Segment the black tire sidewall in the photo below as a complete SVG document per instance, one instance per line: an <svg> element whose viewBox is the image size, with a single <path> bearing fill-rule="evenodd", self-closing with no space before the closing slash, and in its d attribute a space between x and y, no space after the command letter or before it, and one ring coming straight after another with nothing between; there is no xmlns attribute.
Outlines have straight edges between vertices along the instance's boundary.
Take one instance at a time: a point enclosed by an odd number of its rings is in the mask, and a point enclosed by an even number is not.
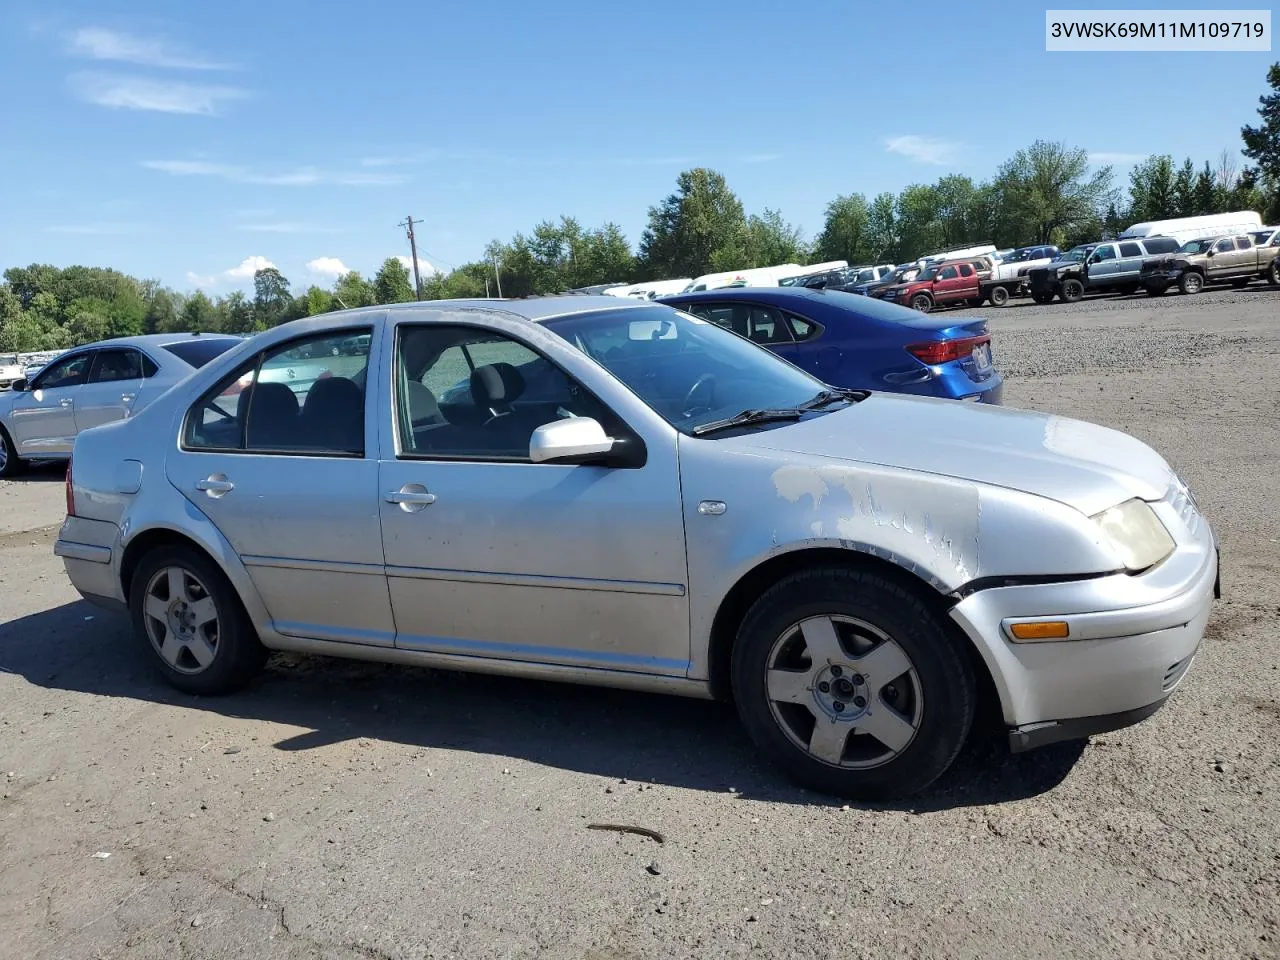
<svg viewBox="0 0 1280 960"><path fill-rule="evenodd" d="M990 300L993 306L1002 307L1006 305L1009 299L1009 295L1007 289L1003 287L996 287L991 291Z"/></svg>
<svg viewBox="0 0 1280 960"><path fill-rule="evenodd" d="M1084 292L1084 288L1081 281L1073 279L1064 280L1061 290L1061 296L1064 302L1077 302L1083 298Z"/></svg>
<svg viewBox="0 0 1280 960"><path fill-rule="evenodd" d="M3 467L0 467L0 477L11 477L21 472L25 464L17 455L15 446L4 427L0 424L0 442L3 446L6 456Z"/></svg>
<svg viewBox="0 0 1280 960"><path fill-rule="evenodd" d="M145 555L135 569L129 589L129 611L135 635L149 653L162 674L171 685L186 692L204 695L214 695L232 692L242 687L259 670L266 658L266 652L259 642L241 602L232 585L216 564L193 548L170 545L156 548ZM182 673L169 665L154 648L146 629L143 612L147 585L158 570L170 566L179 566L189 570L204 584L213 598L220 618L218 642L213 661L209 667L197 674Z"/></svg>
<svg viewBox="0 0 1280 960"><path fill-rule="evenodd" d="M912 298L911 307L919 312L927 313L932 309L933 303L932 298L922 294L919 294Z"/></svg>
<svg viewBox="0 0 1280 960"><path fill-rule="evenodd" d="M868 800L907 796L924 788L950 767L968 735L975 711L976 683L967 657L923 601L901 585L878 574L841 568L824 568L791 575L763 594L746 616L733 651L732 676L735 701L742 722L761 751L799 783L832 794ZM815 759L795 745L779 727L770 708L765 685L767 662L772 646L784 630L807 617L833 615L853 616L876 626L900 644L913 663L924 697L923 715L915 738L902 754L882 766L864 770L836 768Z"/></svg>

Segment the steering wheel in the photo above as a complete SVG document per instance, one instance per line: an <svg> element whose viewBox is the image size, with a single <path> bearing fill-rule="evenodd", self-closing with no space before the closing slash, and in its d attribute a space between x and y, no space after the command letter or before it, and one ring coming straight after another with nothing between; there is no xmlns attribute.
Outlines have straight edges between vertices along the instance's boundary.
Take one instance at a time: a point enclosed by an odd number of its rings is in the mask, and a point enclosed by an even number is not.
<svg viewBox="0 0 1280 960"><path fill-rule="evenodd" d="M689 417L713 408L715 395L715 376L709 373L699 377L690 388L685 397L682 404L682 416Z"/></svg>

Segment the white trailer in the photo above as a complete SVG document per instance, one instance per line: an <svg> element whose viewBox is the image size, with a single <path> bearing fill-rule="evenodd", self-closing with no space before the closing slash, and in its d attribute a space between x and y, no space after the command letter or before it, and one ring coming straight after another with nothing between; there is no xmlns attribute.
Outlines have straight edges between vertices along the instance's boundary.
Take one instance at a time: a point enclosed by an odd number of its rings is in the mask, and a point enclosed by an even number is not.
<svg viewBox="0 0 1280 960"><path fill-rule="evenodd" d="M1240 211L1226 213L1139 223L1132 225L1121 233L1117 239L1138 239L1155 236L1171 237L1181 244L1194 240L1226 235L1250 233L1261 229L1262 221L1259 213L1251 211Z"/></svg>

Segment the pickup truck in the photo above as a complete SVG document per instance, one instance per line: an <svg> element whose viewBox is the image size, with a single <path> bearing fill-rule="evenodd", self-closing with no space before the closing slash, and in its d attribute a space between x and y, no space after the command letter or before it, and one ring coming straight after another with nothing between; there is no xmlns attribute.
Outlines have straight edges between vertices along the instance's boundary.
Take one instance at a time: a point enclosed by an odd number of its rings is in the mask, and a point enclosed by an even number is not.
<svg viewBox="0 0 1280 960"><path fill-rule="evenodd" d="M995 264L988 284L984 284L984 298L995 306L1004 306L1010 297L1028 292L1027 275L1031 269L1046 265L1059 256L1061 252L1058 247L1049 244L1011 250L1006 257Z"/></svg>
<svg viewBox="0 0 1280 960"><path fill-rule="evenodd" d="M890 287L883 292L882 299L927 313L936 306L970 302L975 306L980 304L983 296L981 288L984 281L979 277L979 270L972 261L943 262L924 268L913 280ZM990 260L983 264L990 271Z"/></svg>
<svg viewBox="0 0 1280 960"><path fill-rule="evenodd" d="M1149 295L1162 296L1175 283L1183 294L1198 294L1207 283L1225 281L1241 288L1256 278L1265 278L1274 284L1280 284L1280 245L1256 246L1249 235L1191 240L1173 254L1151 259L1144 263L1141 272L1141 282Z"/></svg>

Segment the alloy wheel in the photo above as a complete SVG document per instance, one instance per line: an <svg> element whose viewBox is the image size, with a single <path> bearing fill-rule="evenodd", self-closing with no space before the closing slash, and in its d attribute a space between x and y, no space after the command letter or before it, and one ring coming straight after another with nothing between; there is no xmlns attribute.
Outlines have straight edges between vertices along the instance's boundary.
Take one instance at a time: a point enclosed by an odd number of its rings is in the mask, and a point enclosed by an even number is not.
<svg viewBox="0 0 1280 960"><path fill-rule="evenodd" d="M881 766L901 754L914 740L923 716L922 688L911 660L903 648L886 633L865 621L842 616L808 618L788 628L774 643L767 660L766 691L774 720L792 743L819 761L842 768L865 769Z"/></svg>
<svg viewBox="0 0 1280 960"><path fill-rule="evenodd" d="M148 638L163 660L176 671L188 674L200 673L211 665L218 652L219 618L217 607L205 584L189 570L178 566L168 566L157 570L148 583L145 593L143 615Z"/></svg>

